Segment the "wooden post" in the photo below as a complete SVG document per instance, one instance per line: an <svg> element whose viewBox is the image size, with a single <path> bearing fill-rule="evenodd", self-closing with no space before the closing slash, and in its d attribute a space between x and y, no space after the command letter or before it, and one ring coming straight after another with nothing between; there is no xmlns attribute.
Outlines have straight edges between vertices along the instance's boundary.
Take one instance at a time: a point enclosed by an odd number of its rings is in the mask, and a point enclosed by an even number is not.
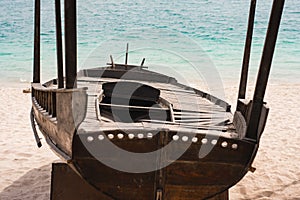
<svg viewBox="0 0 300 200"><path fill-rule="evenodd" d="M284 5L284 0L274 0L269 22L269 24L266 37L262 56L259 71L255 89L252 106L250 114L249 122L248 123L246 137L256 140L258 139L257 133L262 109L265 92L267 84L271 66L273 56L275 48L278 33L282 14Z"/></svg>
<svg viewBox="0 0 300 200"><path fill-rule="evenodd" d="M111 67L114 68L115 68L115 66L112 55L110 55L111 63Z"/></svg>
<svg viewBox="0 0 300 200"><path fill-rule="evenodd" d="M77 70L77 44L76 23L76 0L65 0L65 59L66 67L65 65L66 71L66 87L67 89L76 88L77 86L76 80Z"/></svg>
<svg viewBox="0 0 300 200"><path fill-rule="evenodd" d="M34 30L34 55L33 72L33 83L40 83L40 0L35 0L35 11Z"/></svg>
<svg viewBox="0 0 300 200"><path fill-rule="evenodd" d="M61 4L60 0L55 0L55 4L56 22L56 37L57 55L57 64L58 82L58 88L64 88L63 69L63 57L62 42L61 17Z"/></svg>
<svg viewBox="0 0 300 200"><path fill-rule="evenodd" d="M240 83L238 97L238 99L245 99L246 89L247 85L248 73L249 64L251 49L252 38L253 32L254 22L255 16L256 0L251 0L251 2L248 20L248 27L245 45L244 51L244 55L242 67Z"/></svg>
<svg viewBox="0 0 300 200"><path fill-rule="evenodd" d="M126 50L125 63L126 66L128 63L128 54L129 44L127 42Z"/></svg>
<svg viewBox="0 0 300 200"><path fill-rule="evenodd" d="M144 57L141 63L141 69L143 67L145 60L145 59Z"/></svg>

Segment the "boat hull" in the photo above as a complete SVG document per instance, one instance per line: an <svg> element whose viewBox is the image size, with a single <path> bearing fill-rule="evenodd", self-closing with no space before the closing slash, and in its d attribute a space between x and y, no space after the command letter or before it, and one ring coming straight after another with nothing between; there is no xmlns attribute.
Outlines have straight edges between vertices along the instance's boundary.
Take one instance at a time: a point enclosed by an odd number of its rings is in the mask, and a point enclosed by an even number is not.
<svg viewBox="0 0 300 200"><path fill-rule="evenodd" d="M210 198L222 193L238 182L248 171L253 152L257 151L257 146L252 143L241 140L225 138L210 138L205 145L201 142L205 137L205 135L197 135L198 142L189 145L181 140L175 142L171 140L176 133L172 132L162 131L151 139L146 138L142 139L136 138L130 139L126 136L120 140L117 136L118 130L105 133L115 135L114 139L105 138L101 141L97 140L90 142L86 140L87 134L78 134L74 137L73 150L73 164L81 176L102 193L114 199L155 199L158 195L162 195L163 199L176 199L181 200L204 199ZM119 163L113 160L123 159L121 154L108 153L100 154L107 158L99 158L95 153L95 147L103 146L104 140L111 142L123 149L129 151L136 153L146 153L150 150L154 151L161 150L157 155L156 159L152 161L158 166L158 169L147 172L136 173L123 171L110 167L111 163ZM146 156L144 159L134 160L134 158L127 160L129 166L138 170L140 166L150 162ZM212 150L205 157L199 158L200 148L206 146ZM182 150L187 149L177 160L174 156L174 152ZM165 150L160 141L164 141L168 144L173 143L171 148ZM99 134L103 133L93 133L88 136L98 138ZM217 140L216 144L212 144L213 140ZM159 167L167 164L167 166L160 168ZM100 147L98 151L104 151ZM94 148L88 147L90 144ZM225 148L224 141L227 144ZM162 137L166 139L161 140Z"/></svg>

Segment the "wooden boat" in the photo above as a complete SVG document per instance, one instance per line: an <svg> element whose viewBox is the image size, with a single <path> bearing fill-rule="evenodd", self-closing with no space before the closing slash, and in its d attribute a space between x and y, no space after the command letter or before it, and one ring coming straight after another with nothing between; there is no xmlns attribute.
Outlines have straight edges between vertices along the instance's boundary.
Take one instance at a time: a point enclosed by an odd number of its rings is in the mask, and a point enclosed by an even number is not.
<svg viewBox="0 0 300 200"><path fill-rule="evenodd" d="M270 22L253 100L249 101L244 100L246 86L247 66L249 60L255 5L255 1L252 1L249 18L249 25L247 41L245 47L245 55L237 110L232 115L229 103L202 91L177 82L175 78L146 69L141 65L116 64L112 61L109 66L82 70L77 73L76 62L76 31L75 0L65 0L66 79L62 75L62 54L61 43L60 2L56 0L58 63L58 78L43 84L40 83L39 38L39 24L40 7L39 0L36 0L34 76L32 86L32 108L31 117L34 131L38 146L42 146L35 126L35 122L50 146L78 175L82 179L95 188L101 199L154 199L158 200L175 199L185 200L200 199L228 199L228 189L241 180L248 171L253 171L252 163L258 150L259 142L267 119L268 109L263 101L284 2L280 0L274 1Z"/></svg>

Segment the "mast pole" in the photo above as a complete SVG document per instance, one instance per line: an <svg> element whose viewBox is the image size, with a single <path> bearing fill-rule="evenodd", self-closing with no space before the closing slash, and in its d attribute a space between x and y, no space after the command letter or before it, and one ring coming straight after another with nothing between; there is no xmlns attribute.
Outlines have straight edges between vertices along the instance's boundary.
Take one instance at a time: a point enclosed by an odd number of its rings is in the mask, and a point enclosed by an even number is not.
<svg viewBox="0 0 300 200"><path fill-rule="evenodd" d="M55 0L55 4L56 22L56 34L57 58L57 64L58 82L58 88L64 88L63 69L63 58L62 41L62 37L61 12L61 4L60 0Z"/></svg>
<svg viewBox="0 0 300 200"><path fill-rule="evenodd" d="M254 94L252 107L250 113L249 124L248 122L246 137L257 140L257 134L263 103L266 88L268 80L272 62L278 33L285 0L274 0L270 17L269 24L267 32L263 51L257 80Z"/></svg>
<svg viewBox="0 0 300 200"><path fill-rule="evenodd" d="M34 53L33 70L33 83L40 83L40 0L35 0L35 11L34 30Z"/></svg>
<svg viewBox="0 0 300 200"><path fill-rule="evenodd" d="M65 61L66 67L65 65L66 71L66 87L67 89L76 88L77 86L76 78L77 74L77 44L76 23L76 0L65 0Z"/></svg>
<svg viewBox="0 0 300 200"><path fill-rule="evenodd" d="M251 3L249 12L248 23L248 27L245 45L244 52L243 62L242 67L240 83L238 97L238 99L245 99L247 83L248 75L249 64L251 51L252 38L253 32L254 22L255 18L256 0L251 0Z"/></svg>

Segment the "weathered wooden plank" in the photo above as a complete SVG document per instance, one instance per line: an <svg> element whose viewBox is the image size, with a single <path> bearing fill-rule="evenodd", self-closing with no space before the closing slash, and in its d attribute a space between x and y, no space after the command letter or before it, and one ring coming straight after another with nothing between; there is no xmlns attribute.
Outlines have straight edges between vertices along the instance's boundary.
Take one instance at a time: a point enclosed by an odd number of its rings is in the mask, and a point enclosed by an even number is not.
<svg viewBox="0 0 300 200"><path fill-rule="evenodd" d="M133 69L129 70L119 69L117 64L116 63L116 67L112 69L113 68L104 68L100 69L100 68L84 70L84 74L87 76L91 77L112 78L118 79L122 78L122 80L131 80L139 81L160 82L166 82L164 83L174 82L175 80L174 78L153 72L148 71L144 70ZM126 73L126 76L123 75Z"/></svg>
<svg viewBox="0 0 300 200"><path fill-rule="evenodd" d="M167 169L166 180L166 184L175 185L181 185L184 183L185 186L196 185L229 185L236 181L238 181L240 177L242 177L244 173L244 166L240 165L232 165L228 163L206 163L202 162L186 163L179 163L175 161L175 162L168 166Z"/></svg>
<svg viewBox="0 0 300 200"><path fill-rule="evenodd" d="M51 185L51 189L50 200L65 200L70 199L74 200L93 199L110 200L114 200L114 199L104 194L90 185L71 168L67 164L63 163L53 163L52 166Z"/></svg>
<svg viewBox="0 0 300 200"><path fill-rule="evenodd" d="M216 193L226 189L228 187L225 185L205 186L201 185L202 186L194 186L174 185L168 185L168 183L165 187L164 195L164 199L179 200L187 200L206 199L210 196ZM228 190L226 190L226 191L212 198L208 199L209 200L228 200Z"/></svg>
<svg viewBox="0 0 300 200"><path fill-rule="evenodd" d="M101 191L114 199L154 199L155 191L154 185L155 181L155 172L143 173L129 173L123 172L110 168L96 160L82 160L78 159L77 164L82 168L81 174L92 184Z"/></svg>

